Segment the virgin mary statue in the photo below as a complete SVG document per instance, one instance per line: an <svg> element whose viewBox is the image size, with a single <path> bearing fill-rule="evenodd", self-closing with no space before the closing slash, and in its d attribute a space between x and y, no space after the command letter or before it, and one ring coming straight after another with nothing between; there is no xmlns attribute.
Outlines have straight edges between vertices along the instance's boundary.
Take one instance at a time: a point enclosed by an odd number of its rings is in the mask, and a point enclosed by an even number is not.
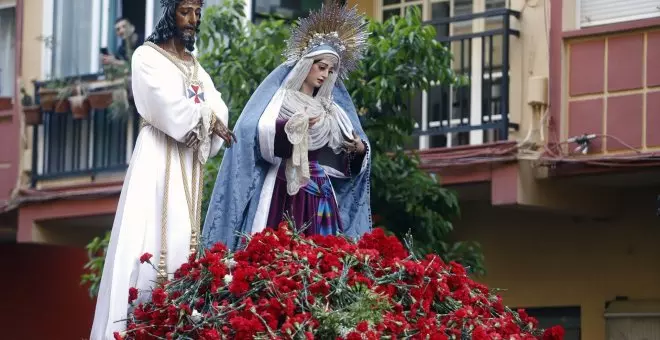
<svg viewBox="0 0 660 340"><path fill-rule="evenodd" d="M372 229L369 198L370 148L350 96L341 81L355 68L362 54L367 35L364 18L353 9L335 4L330 4L300 20L294 28L285 53L287 60L273 71L259 86L246 105L234 129L238 142L225 152L212 195L203 230L203 241L207 247L219 241L235 250L240 236L258 232L268 227L275 228L287 216L307 234L335 235L339 234L355 238Z"/></svg>

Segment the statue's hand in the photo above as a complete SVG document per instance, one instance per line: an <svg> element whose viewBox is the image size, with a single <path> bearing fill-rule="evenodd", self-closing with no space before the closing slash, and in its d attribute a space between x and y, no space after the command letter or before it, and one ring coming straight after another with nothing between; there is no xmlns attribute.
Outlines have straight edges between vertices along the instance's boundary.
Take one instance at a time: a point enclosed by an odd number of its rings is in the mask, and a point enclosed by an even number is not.
<svg viewBox="0 0 660 340"><path fill-rule="evenodd" d="M317 117L309 119L309 123L308 127L311 128L317 123L320 121L321 117L322 116L317 116Z"/></svg>
<svg viewBox="0 0 660 340"><path fill-rule="evenodd" d="M343 147L346 152L351 153L355 153L359 155L364 155L366 152L366 148L364 143L360 137L359 137L355 131L353 131L353 139L349 141L343 142Z"/></svg>
<svg viewBox="0 0 660 340"><path fill-rule="evenodd" d="M308 123L308 129L311 129L314 125L320 121L321 117L320 114L319 116L311 118L309 118ZM308 109L309 108L305 107L304 110L305 115L309 116Z"/></svg>
<svg viewBox="0 0 660 340"><path fill-rule="evenodd" d="M193 131L189 131L184 138L184 142L187 147L196 150L199 146L200 142L196 135Z"/></svg>
<svg viewBox="0 0 660 340"><path fill-rule="evenodd" d="M237 142L237 139L233 132L228 129L220 120L216 120L215 125L213 129L213 132L225 141L227 147L231 147L233 144Z"/></svg>

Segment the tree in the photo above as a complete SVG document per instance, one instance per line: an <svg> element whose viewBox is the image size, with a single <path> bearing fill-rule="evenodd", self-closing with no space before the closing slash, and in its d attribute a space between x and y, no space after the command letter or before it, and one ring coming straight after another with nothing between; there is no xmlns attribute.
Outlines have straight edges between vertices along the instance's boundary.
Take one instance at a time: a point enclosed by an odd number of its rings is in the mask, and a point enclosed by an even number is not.
<svg viewBox="0 0 660 340"><path fill-rule="evenodd" d="M366 54L360 66L345 83L352 96L373 149L372 178L372 208L378 223L401 238L410 232L419 253L436 252L448 260L457 260L479 274L483 272L483 258L478 244L471 242L454 242L451 237L452 221L460 216L457 197L426 172L419 169L419 159L414 153L406 152L404 146L409 143L414 124L408 105L413 95L429 88L432 83L461 84L462 77L451 70L451 54L448 48L437 41L435 29L431 26L422 24L420 12L414 8L404 17L394 17L382 23L371 21L368 26L371 33ZM210 74L230 109L230 126L234 123L250 96L265 77L283 61L282 53L288 33L287 24L281 20L266 20L254 25L245 19L243 1L225 0L223 5L210 7L205 11L200 29L201 63ZM216 157L207 164L205 195L207 205L222 157Z"/></svg>
<svg viewBox="0 0 660 340"><path fill-rule="evenodd" d="M432 83L440 83L461 85L463 78L453 72L450 66L451 56L449 49L435 40L436 33L433 27L422 24L419 11L414 8L404 17L394 17L382 23L371 21L368 28L371 32L366 53L359 69L355 71L345 83L361 116L363 126L371 141L372 151L371 201L376 223L403 239L409 234L413 239L416 250L421 253L437 253L446 260L456 260L476 273L484 273L483 258L479 245L473 242L457 242L451 239L452 221L459 217L460 212L456 195L441 185L436 179L419 168L419 159L416 154L406 151L404 147L409 143L414 124L408 105L413 95L429 88ZM284 20L264 20L257 25L245 20L244 0L225 0L222 5L209 7L204 12L199 34L200 62L210 75L230 109L230 128L235 123L242 109L263 79L284 60L282 53L290 30ZM220 154L206 163L204 190L203 211L206 212L222 157ZM94 295L102 268L103 255L90 254L89 269L82 279L92 284L89 294ZM94 241L90 246L96 251L101 242L107 248L107 235L105 240Z"/></svg>

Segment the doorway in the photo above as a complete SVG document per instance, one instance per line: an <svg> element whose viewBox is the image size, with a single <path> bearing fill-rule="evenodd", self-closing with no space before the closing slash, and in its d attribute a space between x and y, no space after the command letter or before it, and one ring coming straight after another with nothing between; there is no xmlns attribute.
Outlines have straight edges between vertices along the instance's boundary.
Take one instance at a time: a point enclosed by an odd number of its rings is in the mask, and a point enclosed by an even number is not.
<svg viewBox="0 0 660 340"><path fill-rule="evenodd" d="M121 0L121 8L119 12L121 16L128 19L135 27L136 31L141 38L144 39L145 30L146 8L146 0Z"/></svg>

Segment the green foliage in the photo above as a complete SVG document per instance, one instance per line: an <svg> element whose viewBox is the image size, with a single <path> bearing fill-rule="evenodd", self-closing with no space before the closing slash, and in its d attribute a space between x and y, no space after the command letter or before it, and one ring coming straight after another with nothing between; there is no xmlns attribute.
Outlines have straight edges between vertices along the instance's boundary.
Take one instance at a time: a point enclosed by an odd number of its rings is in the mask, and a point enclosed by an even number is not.
<svg viewBox="0 0 660 340"><path fill-rule="evenodd" d="M435 40L436 33L434 27L422 25L420 12L413 7L404 18L394 17L382 23L370 21L369 28L372 33L368 42L368 49L359 69L354 72L346 82L371 143L372 151L372 210L379 224L402 239L408 234L412 237L417 252L422 254L432 252L439 254L446 260L456 260L477 273L484 273L483 257L478 244L471 242L453 242L451 235L453 228L451 221L459 217L460 211L455 194L441 186L432 176L419 169L419 160L416 155L404 151L404 146L409 143L414 124L408 106L413 95L438 83L462 85L465 77L453 73L450 66L451 56L449 49ZM283 61L282 53L289 30L283 20L266 20L256 25L244 20L244 0L225 0L220 6L211 6L205 10L199 34L200 63L211 76L230 110L230 129L252 94L267 75ZM203 206L205 213L222 158L222 153L206 163ZM98 277L89 276L88 282L98 282ZM93 268L99 268L98 257Z"/></svg>
<svg viewBox="0 0 660 340"><path fill-rule="evenodd" d="M201 49L200 62L210 75L216 87L221 91L223 98L230 110L230 126L233 126L244 106L258 86L269 73L283 62L282 52L285 46L285 40L288 35L288 28L283 20L266 20L257 25L246 22L244 14L244 1L226 0L219 6L211 6L204 13L199 38Z"/></svg>
<svg viewBox="0 0 660 340"><path fill-rule="evenodd" d="M460 212L456 195L441 186L435 178L419 168L419 160L417 156L404 151L404 146L409 144L415 121L410 114L409 103L420 90L426 90L433 84L452 84L460 86L465 84L465 76L453 73L451 66L452 55L449 48L436 40L436 30L431 26L422 24L420 12L415 7L404 17L394 17L382 23L371 22L369 28L371 32L368 49L361 68L352 74L346 84L358 110L363 117L363 125L370 138L373 150L372 171L372 209L384 227L401 238L410 231L417 249L422 254L432 252L442 255L445 260L457 260L479 274L484 272L483 259L478 243L470 242L451 242L452 221L459 217Z"/></svg>
<svg viewBox="0 0 660 340"><path fill-rule="evenodd" d="M383 317L386 313L392 310L392 306L381 296L366 288L360 289L353 287L348 287L345 294L350 295L354 301L343 308L338 308L334 309L313 307L311 312L314 317L319 323L319 327L316 331L316 336L320 339L336 339L348 332L346 331L352 329L360 322L365 321L375 326L382 323Z"/></svg>
<svg viewBox="0 0 660 340"><path fill-rule="evenodd" d="M90 298L97 296L105 259L105 253L106 253L110 238L110 232L106 232L103 238L99 237L94 238L86 247L88 254L88 261L84 267L84 272L81 277L81 285L89 285L88 290Z"/></svg>
<svg viewBox="0 0 660 340"><path fill-rule="evenodd" d="M409 114L408 106L413 95L429 88L431 82L454 83L456 78L450 67L451 56L448 49L435 40L435 30L432 26L422 25L419 11L414 7L405 18L393 17L383 23L371 21L369 27L371 33L367 50L360 69L352 73L346 84L358 110L364 117L364 127L369 130L369 137L378 142L374 147L375 151L383 152L401 149L408 140L413 128L414 121Z"/></svg>
<svg viewBox="0 0 660 340"><path fill-rule="evenodd" d="M451 68L451 53L447 47L437 42L435 28L422 24L420 12L413 8L404 18L394 17L383 23L369 22L370 36L366 53L360 68L354 72L346 82L371 143L373 153L372 174L372 206L374 214L382 218L381 225L401 238L410 232L419 253L437 252L447 260L457 260L478 273L483 272L483 259L477 243L452 242L450 234L453 229L452 221L460 215L456 196L419 168L419 161L416 155L404 152L404 146L409 143L414 124L408 106L413 95L438 83L462 85L464 77L453 72ZM243 1L225 0L223 5L209 7L204 14L200 34L200 45L204 46L200 58L202 65L211 75L229 107L232 126L251 95L263 79L283 61L282 53L288 33L285 22L278 20L264 20L258 26L244 20ZM206 169L205 205L206 209L218 168L222 158L218 156L209 162Z"/></svg>

